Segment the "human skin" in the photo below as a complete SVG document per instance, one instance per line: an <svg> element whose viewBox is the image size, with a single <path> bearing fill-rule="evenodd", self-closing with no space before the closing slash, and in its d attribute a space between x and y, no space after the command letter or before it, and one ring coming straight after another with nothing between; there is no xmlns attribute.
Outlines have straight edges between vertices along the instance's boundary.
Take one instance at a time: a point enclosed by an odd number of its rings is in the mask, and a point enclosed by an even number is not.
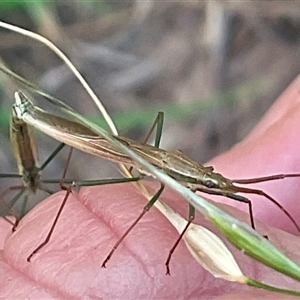
<svg viewBox="0 0 300 300"><path fill-rule="evenodd" d="M79 193L73 192L61 216L49 243L27 263L26 258L44 239L65 193L60 192L43 201L21 220L16 232L11 233L11 226L2 220L0 224L0 244L2 250L0 254L0 299L7 299L242 299L289 299L286 295L276 294L215 278L200 266L192 257L182 242L178 247L171 260L171 276L166 276L164 263L170 249L178 236L177 232L167 220L155 208L151 209L126 238L107 264L107 268L101 268L101 264L113 245L140 212L145 204L145 199L131 183L88 188L82 188ZM277 101L249 136L230 150L204 165L213 165L216 171L230 178L248 178L281 173L300 173L299 133L300 129L300 78L297 78ZM278 247L292 259L300 264L299 247L299 238L293 224L276 206L260 196L250 195L253 205L258 231L268 235L270 241ZM292 215L300 225L299 201L300 189L300 177L251 185L267 192L280 202ZM247 257L227 242L245 275L267 283L287 288L300 290L300 284L263 266ZM249 222L246 205L219 197L206 196L210 199L221 201L220 207L235 216ZM161 198L183 216L187 216L188 203L170 189L166 189ZM217 229L207 221L198 212L196 222L210 229L221 236ZM155 190L160 186L156 183L146 183ZM268 227L264 223L278 228Z"/></svg>

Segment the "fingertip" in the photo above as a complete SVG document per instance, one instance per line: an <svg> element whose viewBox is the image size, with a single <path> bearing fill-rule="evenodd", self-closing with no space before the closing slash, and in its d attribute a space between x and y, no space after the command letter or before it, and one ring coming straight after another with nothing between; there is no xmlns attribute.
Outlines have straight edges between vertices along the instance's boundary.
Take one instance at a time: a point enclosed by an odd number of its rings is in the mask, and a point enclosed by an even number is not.
<svg viewBox="0 0 300 300"><path fill-rule="evenodd" d="M300 74L294 80L279 97L272 106L267 112L262 119L255 127L246 138L245 140L250 139L254 139L265 132L271 126L278 122L284 121L284 118L289 118L293 111L300 109Z"/></svg>
<svg viewBox="0 0 300 300"><path fill-rule="evenodd" d="M4 247L5 242L8 236L12 233L12 229L13 225L11 224L6 220L2 218L0 218L0 249L3 249ZM9 217L12 221L13 223L13 217Z"/></svg>
<svg viewBox="0 0 300 300"><path fill-rule="evenodd" d="M297 77L293 83L291 84L248 137L226 152L213 159L210 163L214 166L216 171L231 179L253 178L277 174L300 173L300 159L298 146L300 139L297 128L300 128L300 77ZM257 188L265 191L283 205L286 210L290 212L298 224L300 221L300 208L295 203L296 196L300 194L300 178L285 178L287 179L266 182L258 184L247 185L247 187ZM248 195L253 205L254 215L269 224L292 232L296 232L294 226L288 218L284 216L283 212L266 198L254 195ZM222 201L239 208L245 211L250 209L243 203L222 199Z"/></svg>

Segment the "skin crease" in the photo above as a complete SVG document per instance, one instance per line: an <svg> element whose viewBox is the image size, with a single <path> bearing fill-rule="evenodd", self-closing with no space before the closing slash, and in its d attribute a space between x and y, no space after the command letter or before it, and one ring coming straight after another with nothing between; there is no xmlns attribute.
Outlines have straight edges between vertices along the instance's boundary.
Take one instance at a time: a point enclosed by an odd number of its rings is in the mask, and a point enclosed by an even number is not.
<svg viewBox="0 0 300 300"><path fill-rule="evenodd" d="M164 264L169 251L178 236L171 224L153 207L128 236L114 254L104 270L101 264L115 242L142 210L145 200L131 183L89 188L82 188L79 193L73 192L65 208L49 243L27 263L26 258L45 237L65 193L59 192L44 201L23 218L15 233L11 234L11 226L2 220L0 224L0 275L0 299L242 299L290 299L285 295L276 294L215 278L206 271L193 259L183 243L179 245L171 260L171 276L166 276ZM213 165L216 171L230 178L248 178L279 173L300 173L300 153L298 145L300 122L300 78L296 78L247 138L227 152L217 157L205 165ZM255 215L262 222L281 229L271 228L256 220L257 230L268 235L270 241L282 250L289 257L300 264L299 245L299 236L282 231L296 232L294 226L277 207L262 197L250 195ZM300 186L300 177L252 185L267 192L280 202L300 224L299 202ZM282 287L300 290L300 284L257 263L245 256L227 242L245 275L267 283ZM161 199L182 215L187 216L188 204L173 191L166 189ZM247 212L247 206L225 198L206 196L210 199L219 200L232 206L220 204L220 207L235 216L249 222L249 215L233 207L237 207ZM218 234L216 229L198 213L195 221ZM147 185L156 190L159 186L156 182Z"/></svg>

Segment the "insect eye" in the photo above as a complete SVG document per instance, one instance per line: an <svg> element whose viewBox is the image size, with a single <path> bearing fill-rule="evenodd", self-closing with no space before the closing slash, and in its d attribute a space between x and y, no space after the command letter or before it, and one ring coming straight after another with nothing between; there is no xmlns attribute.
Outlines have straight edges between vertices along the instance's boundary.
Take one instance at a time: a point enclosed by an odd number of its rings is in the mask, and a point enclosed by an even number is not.
<svg viewBox="0 0 300 300"><path fill-rule="evenodd" d="M205 183L205 186L208 188L215 188L216 186L216 185L213 181L209 180L208 179Z"/></svg>

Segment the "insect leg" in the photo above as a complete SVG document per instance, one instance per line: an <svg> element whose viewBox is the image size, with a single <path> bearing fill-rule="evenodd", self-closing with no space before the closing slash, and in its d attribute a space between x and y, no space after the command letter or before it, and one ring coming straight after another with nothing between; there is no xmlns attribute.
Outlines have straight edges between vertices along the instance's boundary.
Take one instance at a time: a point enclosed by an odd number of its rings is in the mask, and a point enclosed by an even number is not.
<svg viewBox="0 0 300 300"><path fill-rule="evenodd" d="M255 194L260 195L266 198L276 205L285 215L289 218L296 228L298 232L299 235L300 233L300 228L296 221L295 220L287 210L277 201L269 195L263 191L262 190L239 187L235 186L237 192L247 193L251 194ZM245 199L247 199L246 197Z"/></svg>
<svg viewBox="0 0 300 300"><path fill-rule="evenodd" d="M199 186L195 187L192 183L191 185L187 185L191 190L196 191L202 192L208 194L215 195L224 196L231 199L241 202L245 203L249 206L248 207L250 218L251 227L255 230L255 226L254 221L252 204L251 200L245 197L228 191L213 189L206 188L202 186L201 187Z"/></svg>
<svg viewBox="0 0 300 300"><path fill-rule="evenodd" d="M68 156L67 163L64 170L62 178L60 181L60 185L62 189L66 191L66 193L61 204L53 222L47 235L44 241L37 247L33 250L31 254L27 257L27 261L30 262L32 257L39 251L49 242L55 228L62 212L66 204L70 194L72 193L72 189L76 186L84 186L101 185L114 183L118 183L132 181L137 181L141 179L139 178L126 178L112 179L85 181L79 181L69 180L65 179L65 178L70 161L72 153L72 147ZM69 182L69 186L64 185Z"/></svg>
<svg viewBox="0 0 300 300"><path fill-rule="evenodd" d="M102 264L102 267L106 268L106 263L109 261L112 256L114 252L118 247L124 239L135 226L141 219L149 210L155 203L157 201L164 189L164 185L162 183L160 188L155 194L152 198L143 209L143 210L133 223L131 225L119 239L115 244L112 249L109 253L105 259Z"/></svg>
<svg viewBox="0 0 300 300"><path fill-rule="evenodd" d="M195 208L191 205L189 205L189 218L187 223L184 229L181 233L180 235L171 249L170 248L169 254L165 263L166 269L166 275L170 275L170 268L169 266L171 258L176 248L183 237L188 228L194 219L195 217Z"/></svg>

